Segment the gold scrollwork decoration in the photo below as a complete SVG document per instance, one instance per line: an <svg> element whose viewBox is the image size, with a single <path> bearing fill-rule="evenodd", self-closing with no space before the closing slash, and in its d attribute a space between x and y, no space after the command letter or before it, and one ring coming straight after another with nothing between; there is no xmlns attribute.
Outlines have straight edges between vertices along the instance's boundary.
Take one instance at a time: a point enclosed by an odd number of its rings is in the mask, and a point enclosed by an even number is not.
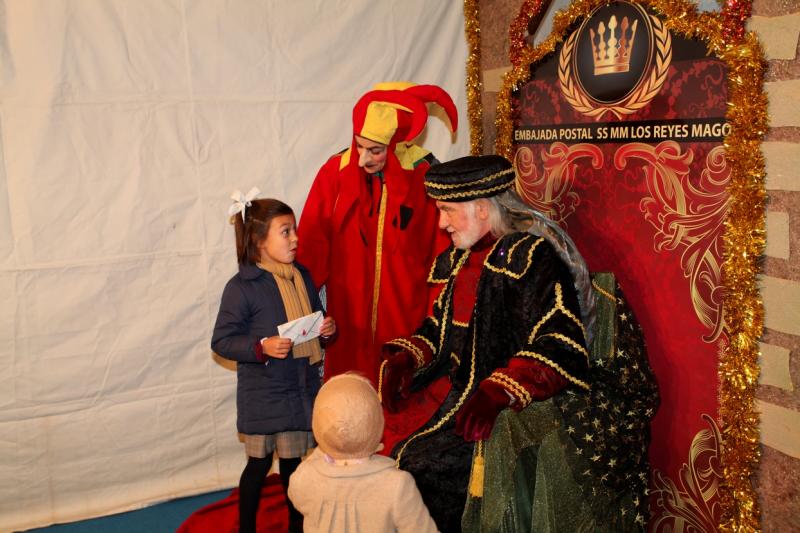
<svg viewBox="0 0 800 533"><path fill-rule="evenodd" d="M639 206L645 218L656 230L654 248L656 252L681 250L681 265L684 276L689 279L691 300L696 314L703 325L711 330L702 340L712 343L720 337L724 327L721 237L724 231L724 222L728 213L729 197L726 188L730 178L730 169L727 165L723 146L714 147L706 157L706 164L696 186L690 178L690 166L695 153L690 149L682 153L679 143L672 141L664 141L655 146L642 143L630 143L619 148L615 154L614 164L620 171L627 166L629 158L645 161L644 172L649 195L641 200Z"/></svg>
<svg viewBox="0 0 800 533"><path fill-rule="evenodd" d="M587 143L568 145L555 141L542 155L545 171L539 176L533 150L526 146L522 146L516 151L514 163L518 176L515 189L524 201L563 227L567 227L566 219L573 213L580 202L578 194L572 191L577 169L576 160L589 157L593 168L598 169L603 166L603 153L596 145Z"/></svg>
<svg viewBox="0 0 800 533"><path fill-rule="evenodd" d="M683 464L679 472L678 485L670 478L656 469L653 474L653 488L651 494L651 504L660 511L650 525L649 531L656 533L716 533L721 513L718 493L722 475L722 469L720 463L720 453L722 438L720 429L711 417L705 414L701 416L710 427L697 433L690 447L689 462Z"/></svg>

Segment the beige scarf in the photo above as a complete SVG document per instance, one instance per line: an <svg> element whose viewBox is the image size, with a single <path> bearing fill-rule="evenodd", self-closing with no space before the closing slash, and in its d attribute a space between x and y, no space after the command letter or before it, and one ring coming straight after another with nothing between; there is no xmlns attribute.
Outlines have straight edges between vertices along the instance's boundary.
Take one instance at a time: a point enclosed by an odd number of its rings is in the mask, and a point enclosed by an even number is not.
<svg viewBox="0 0 800 533"><path fill-rule="evenodd" d="M273 274L280 292L288 321L293 320L312 313L310 302L302 274L291 264L272 262L256 264L262 269ZM292 346L293 358L310 358L310 363L314 364L322 360L322 354L319 339L317 338Z"/></svg>

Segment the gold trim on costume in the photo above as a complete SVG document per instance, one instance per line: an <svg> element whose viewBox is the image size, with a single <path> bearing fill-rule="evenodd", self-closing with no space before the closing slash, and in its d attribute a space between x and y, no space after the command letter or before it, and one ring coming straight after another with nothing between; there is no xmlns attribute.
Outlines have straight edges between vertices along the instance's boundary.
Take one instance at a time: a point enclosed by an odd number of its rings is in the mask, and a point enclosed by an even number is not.
<svg viewBox="0 0 800 533"><path fill-rule="evenodd" d="M452 184L445 184L428 181L426 181L425 186L430 188L441 189L450 189L472 187L484 183L489 182L494 179L514 172L513 167L495 173L485 177L469 182L464 182Z"/></svg>
<svg viewBox="0 0 800 533"><path fill-rule="evenodd" d="M517 357L529 357L540 361L546 364L555 370L565 378L571 382L587 390L591 389L589 384L572 376L557 364L538 353L526 350L521 350L514 355Z"/></svg>
<svg viewBox="0 0 800 533"><path fill-rule="evenodd" d="M508 258L507 260L509 264L510 264L514 252L518 245L519 245L529 239L535 237L531 234L528 234L524 237L520 239L510 247L508 254Z"/></svg>
<svg viewBox="0 0 800 533"><path fill-rule="evenodd" d="M504 274L514 279L519 279L526 274L532 263L532 255L540 243L544 242L545 238L541 237L532 244L528 252L527 263L524 268L520 273L513 273L505 268L497 267L489 263L488 258L492 255L491 253L487 256L487 260L483 263L486 267L494 272Z"/></svg>
<svg viewBox="0 0 800 533"><path fill-rule="evenodd" d="M584 340L586 337L586 332L582 323L577 317L564 307L563 302L563 295L560 283L555 283L555 292L556 300L554 305L537 323L532 330L528 340L528 344L532 343L536 336L540 327L558 311L560 311L569 318L577 325L579 326L584 336Z"/></svg>
<svg viewBox="0 0 800 533"><path fill-rule="evenodd" d="M505 190L514 186L514 181L511 181L505 184L489 188L476 191L465 191L448 194L438 194L432 191L427 191L430 197L437 200L446 200L444 201L460 198L471 198L469 197L477 198L489 196L489 193Z"/></svg>
<svg viewBox="0 0 800 533"><path fill-rule="evenodd" d="M452 282L450 286L445 288L440 295L441 299L445 292L449 292L444 309L443 309L441 325L440 324L439 347L436 353L440 353L444 343L445 329L448 323L447 317L449 312L450 302L452 297L452 293L454 289L454 285ZM462 255L448 278L453 280L463 266L470 254L470 250L466 250Z"/></svg>
<svg viewBox="0 0 800 533"><path fill-rule="evenodd" d="M579 327L585 340L587 337L586 331L583 324L578 317L577 317L565 308L561 311L569 318Z"/></svg>
<svg viewBox="0 0 800 533"><path fill-rule="evenodd" d="M588 360L589 355L587 350L581 345L572 339L560 333L547 333L538 338L547 337L553 337L567 344L587 357Z"/></svg>
<svg viewBox="0 0 800 533"><path fill-rule="evenodd" d="M460 327L467 328L469 325L469 323L468 323L457 321L454 319L450 322L454 325Z"/></svg>
<svg viewBox="0 0 800 533"><path fill-rule="evenodd" d="M435 353L436 351L435 347L431 341L422 335L416 334L411 337L412 338L418 339L424 342L431 350L431 351ZM432 319L436 324L434 317L427 317Z"/></svg>
<svg viewBox="0 0 800 533"><path fill-rule="evenodd" d="M440 292L435 301L436 307L437 305L440 309L442 305L442 300L445 290L446 292L446 287L440 291ZM438 326L438 321L436 321L435 317L431 317L435 322Z"/></svg>
<svg viewBox="0 0 800 533"><path fill-rule="evenodd" d="M380 207L378 221L376 245L376 253L372 307L371 324L372 341L374 341L377 326L378 304L380 288L382 257L383 233L385 221L386 203L386 185L382 181L381 188Z"/></svg>
<svg viewBox="0 0 800 533"><path fill-rule="evenodd" d="M442 309L442 319L439 325L439 331L438 348L436 353L439 354L444 344L445 330L448 322L447 320L447 316L449 309L450 298L448 297L443 307L440 306ZM446 291L442 291L443 294Z"/></svg>
<svg viewBox="0 0 800 533"><path fill-rule="evenodd" d="M424 359L424 355L420 349L408 340L404 338L399 338L388 341L386 344L394 345L402 348L410 352L414 357L417 363L415 368L419 368L424 365L425 361Z"/></svg>
<svg viewBox="0 0 800 533"><path fill-rule="evenodd" d="M383 404L382 390L384 370L388 360L383 360L381 364L379 369L378 380L378 386L377 391L379 399Z"/></svg>
<svg viewBox="0 0 800 533"><path fill-rule="evenodd" d="M507 391L515 396L523 406L527 406L532 402L532 398L529 392L524 387L511 377L501 372L496 371L486 378L487 379L500 385Z"/></svg>
<svg viewBox="0 0 800 533"><path fill-rule="evenodd" d="M486 256L483 262L483 266L488 266L489 264L489 260L493 255L496 249L500 242L499 238L492 246L492 247L489 252Z"/></svg>
<svg viewBox="0 0 800 533"><path fill-rule="evenodd" d="M433 277L434 273L439 262L439 256L434 260L429 272L427 280L430 283L442 284L447 282L448 278L437 279ZM450 265L453 265L455 255L458 250L454 246L449 255L450 259Z"/></svg>
<svg viewBox="0 0 800 533"><path fill-rule="evenodd" d="M557 304L560 311L561 311L577 325L578 325L583 335L585 340L587 336L586 331L583 324L581 320L565 307L563 303L563 295L562 290L559 284L557 284L556 296L557 298Z"/></svg>
<svg viewBox="0 0 800 533"><path fill-rule="evenodd" d="M610 293L605 290L599 286L595 280L592 280L592 286L595 290L598 293L613 302L616 302L616 298Z"/></svg>
<svg viewBox="0 0 800 533"><path fill-rule="evenodd" d="M475 329L473 329L472 348L471 352L470 373L467 385L455 405L435 424L426 430L420 432L408 438L397 454L396 465L399 466L402 456L407 446L414 440L419 437L435 432L445 424L461 407L466 400L467 396L471 393L475 379L476 353L476 336Z"/></svg>
<svg viewBox="0 0 800 533"><path fill-rule="evenodd" d="M542 317L534 326L528 339L527 344L531 344L534 340L538 331L543 324L548 320L559 310L554 306L546 313Z"/></svg>

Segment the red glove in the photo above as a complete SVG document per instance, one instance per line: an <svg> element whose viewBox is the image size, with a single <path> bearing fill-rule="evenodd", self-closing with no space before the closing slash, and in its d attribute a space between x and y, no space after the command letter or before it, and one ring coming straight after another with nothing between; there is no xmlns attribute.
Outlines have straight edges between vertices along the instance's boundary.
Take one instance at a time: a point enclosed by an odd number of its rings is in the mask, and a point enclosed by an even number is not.
<svg viewBox="0 0 800 533"><path fill-rule="evenodd" d="M410 385L415 369L414 357L411 353L396 346L390 345L384 345L382 355L384 362L381 367L382 371L380 390L381 400L385 407L391 412L398 412L398 400L408 398Z"/></svg>
<svg viewBox="0 0 800 533"><path fill-rule="evenodd" d="M476 441L488 439L491 434L496 418L502 410L510 405L511 399L503 387L494 382L483 380L478 388L467 401L456 417L456 434L462 436L465 441Z"/></svg>

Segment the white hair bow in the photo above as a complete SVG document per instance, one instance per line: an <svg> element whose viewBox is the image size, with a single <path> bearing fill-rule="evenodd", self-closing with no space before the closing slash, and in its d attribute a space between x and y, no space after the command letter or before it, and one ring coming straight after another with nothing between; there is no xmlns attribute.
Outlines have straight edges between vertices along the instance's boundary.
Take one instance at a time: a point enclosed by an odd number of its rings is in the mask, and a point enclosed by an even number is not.
<svg viewBox="0 0 800 533"><path fill-rule="evenodd" d="M229 208L228 213L230 217L240 212L244 223L245 217L246 208L251 206L252 201L261 191L256 187L252 187L246 195L237 189L230 195L234 202Z"/></svg>

